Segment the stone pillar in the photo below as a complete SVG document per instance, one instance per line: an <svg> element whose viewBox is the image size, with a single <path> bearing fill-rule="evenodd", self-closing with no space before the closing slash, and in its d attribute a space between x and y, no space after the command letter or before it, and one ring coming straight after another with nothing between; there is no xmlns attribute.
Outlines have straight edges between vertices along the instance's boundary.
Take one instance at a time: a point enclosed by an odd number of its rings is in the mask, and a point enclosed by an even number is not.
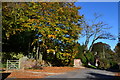
<svg viewBox="0 0 120 80"><path fill-rule="evenodd" d="M81 67L82 65L82 63L80 59L74 59L74 67Z"/></svg>
<svg viewBox="0 0 120 80"><path fill-rule="evenodd" d="M43 57L40 51L39 56L39 61L42 61L42 57Z"/></svg>
<svg viewBox="0 0 120 80"><path fill-rule="evenodd" d="M96 59L95 66L98 67L98 61L100 60Z"/></svg>
<svg viewBox="0 0 120 80"><path fill-rule="evenodd" d="M27 61L28 57L26 56L19 59L19 61L20 69L24 69L26 61Z"/></svg>

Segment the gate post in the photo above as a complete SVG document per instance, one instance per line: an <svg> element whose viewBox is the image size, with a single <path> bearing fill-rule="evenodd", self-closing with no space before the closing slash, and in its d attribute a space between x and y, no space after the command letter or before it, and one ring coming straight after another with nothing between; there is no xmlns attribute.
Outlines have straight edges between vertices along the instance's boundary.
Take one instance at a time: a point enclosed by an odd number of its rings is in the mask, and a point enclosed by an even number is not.
<svg viewBox="0 0 120 80"><path fill-rule="evenodd" d="M7 66L6 67L8 71L8 58L7 60Z"/></svg>
<svg viewBox="0 0 120 80"><path fill-rule="evenodd" d="M18 62L19 62L19 66L18 64L20 70L20 58Z"/></svg>

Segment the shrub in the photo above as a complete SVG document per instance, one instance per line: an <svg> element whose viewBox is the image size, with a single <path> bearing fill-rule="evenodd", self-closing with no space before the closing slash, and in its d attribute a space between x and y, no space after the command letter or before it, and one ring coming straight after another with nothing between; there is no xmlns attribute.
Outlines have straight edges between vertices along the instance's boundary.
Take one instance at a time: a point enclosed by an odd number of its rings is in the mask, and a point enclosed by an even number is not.
<svg viewBox="0 0 120 80"><path fill-rule="evenodd" d="M19 59L23 57L24 57L23 53L19 52L21 53L19 53L15 54L17 53L12 53L10 54L13 59Z"/></svg>
<svg viewBox="0 0 120 80"><path fill-rule="evenodd" d="M117 62L113 61L109 61L110 65L110 68L108 69L113 69L118 70L119 68L119 64L118 66Z"/></svg>
<svg viewBox="0 0 120 80"><path fill-rule="evenodd" d="M88 62L94 62L94 56L92 52L88 52L84 55L86 55Z"/></svg>
<svg viewBox="0 0 120 80"><path fill-rule="evenodd" d="M110 64L109 60L105 59L101 58L103 59L100 59L100 63L99 68L107 69L110 68Z"/></svg>
<svg viewBox="0 0 120 80"><path fill-rule="evenodd" d="M86 57L82 54L80 56L81 62L84 64L82 65L87 65L87 61Z"/></svg>
<svg viewBox="0 0 120 80"><path fill-rule="evenodd" d="M18 53L12 52L4 52L0 53L1 55L2 53L2 58L1 59L2 63L6 63L7 59L10 60L19 59L24 56L22 52Z"/></svg>
<svg viewBox="0 0 120 80"><path fill-rule="evenodd" d="M0 63L0 68L6 68L6 63Z"/></svg>

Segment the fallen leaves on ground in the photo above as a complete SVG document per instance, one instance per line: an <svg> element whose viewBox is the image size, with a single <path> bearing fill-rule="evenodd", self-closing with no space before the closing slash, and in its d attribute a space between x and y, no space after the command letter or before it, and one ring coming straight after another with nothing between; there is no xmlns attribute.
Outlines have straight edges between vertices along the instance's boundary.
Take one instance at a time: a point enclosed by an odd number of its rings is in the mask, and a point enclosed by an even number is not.
<svg viewBox="0 0 120 80"><path fill-rule="evenodd" d="M27 69L27 71L33 71L40 72L44 72L57 73L66 72L71 71L76 69L80 69L81 68L68 67L44 67L43 69L39 70L31 69Z"/></svg>
<svg viewBox="0 0 120 80"><path fill-rule="evenodd" d="M18 70L8 70L12 72L11 73L7 78L43 78L47 76L53 75L62 74L66 72L68 72L74 70L79 69L81 68L67 67L43 67L43 69L38 69L40 70L36 69L32 69ZM5 72L7 72L6 70Z"/></svg>
<svg viewBox="0 0 120 80"><path fill-rule="evenodd" d="M115 74L117 75L115 76L120 76L120 72Z"/></svg>

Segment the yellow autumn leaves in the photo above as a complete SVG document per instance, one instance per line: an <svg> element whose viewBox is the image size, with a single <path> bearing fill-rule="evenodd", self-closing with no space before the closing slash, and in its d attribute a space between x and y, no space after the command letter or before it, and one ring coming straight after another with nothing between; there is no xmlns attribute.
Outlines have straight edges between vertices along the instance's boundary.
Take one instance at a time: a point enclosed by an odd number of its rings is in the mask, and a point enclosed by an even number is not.
<svg viewBox="0 0 120 80"><path fill-rule="evenodd" d="M54 35L48 35L48 38L56 38L56 36Z"/></svg>
<svg viewBox="0 0 120 80"><path fill-rule="evenodd" d="M49 49L48 48L47 53L51 53L49 52L54 53L55 53L55 50L53 49Z"/></svg>

